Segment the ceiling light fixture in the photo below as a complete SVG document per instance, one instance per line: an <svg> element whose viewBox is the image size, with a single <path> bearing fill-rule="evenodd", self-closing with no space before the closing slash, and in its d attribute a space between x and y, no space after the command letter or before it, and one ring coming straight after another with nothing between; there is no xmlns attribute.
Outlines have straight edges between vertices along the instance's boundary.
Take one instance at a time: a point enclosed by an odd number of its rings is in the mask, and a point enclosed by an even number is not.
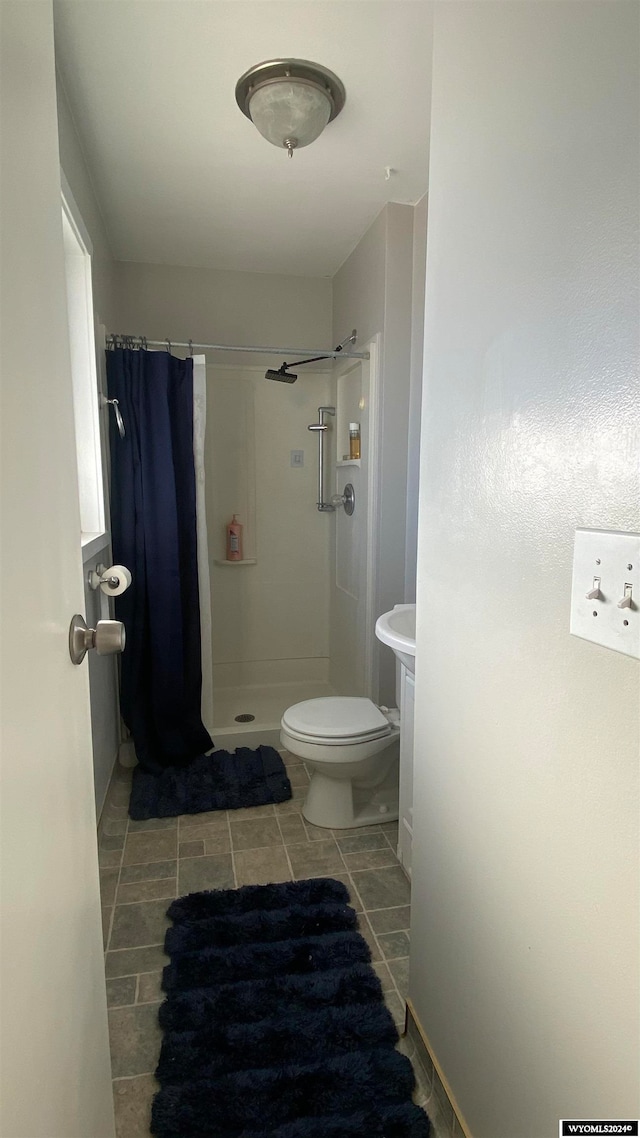
<svg viewBox="0 0 640 1138"><path fill-rule="evenodd" d="M335 74L318 64L298 59L280 59L263 62L249 69L238 81L236 88L236 100L241 110L254 124L263 137L278 147L286 149L291 159L294 150L308 145L319 137L326 125L338 115L344 106L346 94L343 84Z"/></svg>

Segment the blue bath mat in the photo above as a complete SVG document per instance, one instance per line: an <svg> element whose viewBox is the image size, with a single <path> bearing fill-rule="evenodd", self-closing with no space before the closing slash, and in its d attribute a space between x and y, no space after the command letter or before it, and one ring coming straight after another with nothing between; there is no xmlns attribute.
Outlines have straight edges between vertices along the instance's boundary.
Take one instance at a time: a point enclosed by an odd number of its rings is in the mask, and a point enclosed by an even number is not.
<svg viewBox="0 0 640 1138"><path fill-rule="evenodd" d="M140 766L134 768L129 808L129 816L135 821L220 810L259 806L289 800L292 796L291 786L280 754L273 747L261 746L256 749L239 748L233 753L222 750L198 757L184 767L169 767L157 774L146 771Z"/></svg>
<svg viewBox="0 0 640 1138"><path fill-rule="evenodd" d="M431 1126L425 1113L411 1102L414 1078L410 1061L394 1049L399 1035L383 999L380 981L371 966L368 945L357 931L357 918L344 885L330 878L193 894L173 902L167 912L174 925L166 933L165 949L171 961L162 974L167 998L158 1012L164 1035L156 1076L161 1086L152 1106L151 1133L162 1138L334 1138L427 1138Z"/></svg>

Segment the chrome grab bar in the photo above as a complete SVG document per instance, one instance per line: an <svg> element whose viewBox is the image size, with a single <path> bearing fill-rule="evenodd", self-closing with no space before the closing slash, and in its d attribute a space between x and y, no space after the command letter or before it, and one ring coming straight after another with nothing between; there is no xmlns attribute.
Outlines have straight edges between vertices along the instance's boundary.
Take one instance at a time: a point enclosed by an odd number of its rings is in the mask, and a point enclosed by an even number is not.
<svg viewBox="0 0 640 1138"><path fill-rule="evenodd" d="M335 415L335 406L320 406L318 409L318 422L309 425L307 429L311 431L318 432L318 494L317 509L321 512L333 512L336 508L332 503L324 501L324 450L323 433L327 431L329 426L324 419L325 414Z"/></svg>

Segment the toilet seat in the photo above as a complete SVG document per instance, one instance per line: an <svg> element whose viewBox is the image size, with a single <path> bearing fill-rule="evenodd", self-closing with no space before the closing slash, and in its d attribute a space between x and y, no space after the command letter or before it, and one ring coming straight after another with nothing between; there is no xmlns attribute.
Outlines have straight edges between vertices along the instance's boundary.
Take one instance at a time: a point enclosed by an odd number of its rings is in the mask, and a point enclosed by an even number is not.
<svg viewBox="0 0 640 1138"><path fill-rule="evenodd" d="M320 697L295 704L286 710L280 724L289 736L302 742L317 742L327 746L353 745L382 738L392 733L394 727L390 721L370 699L363 697Z"/></svg>

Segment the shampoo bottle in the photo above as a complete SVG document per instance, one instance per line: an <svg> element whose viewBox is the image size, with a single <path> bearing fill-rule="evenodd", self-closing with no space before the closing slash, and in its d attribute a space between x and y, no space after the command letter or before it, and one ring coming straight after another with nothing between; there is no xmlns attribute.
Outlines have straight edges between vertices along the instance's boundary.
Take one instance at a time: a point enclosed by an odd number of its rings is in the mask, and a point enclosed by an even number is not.
<svg viewBox="0 0 640 1138"><path fill-rule="evenodd" d="M360 424L356 422L351 422L349 425L349 448L350 446L349 456L351 460L360 459L361 455L361 447Z"/></svg>
<svg viewBox="0 0 640 1138"><path fill-rule="evenodd" d="M226 557L227 561L239 561L243 559L242 540L242 534L243 526L238 520L237 515L234 514L232 520L227 526Z"/></svg>

